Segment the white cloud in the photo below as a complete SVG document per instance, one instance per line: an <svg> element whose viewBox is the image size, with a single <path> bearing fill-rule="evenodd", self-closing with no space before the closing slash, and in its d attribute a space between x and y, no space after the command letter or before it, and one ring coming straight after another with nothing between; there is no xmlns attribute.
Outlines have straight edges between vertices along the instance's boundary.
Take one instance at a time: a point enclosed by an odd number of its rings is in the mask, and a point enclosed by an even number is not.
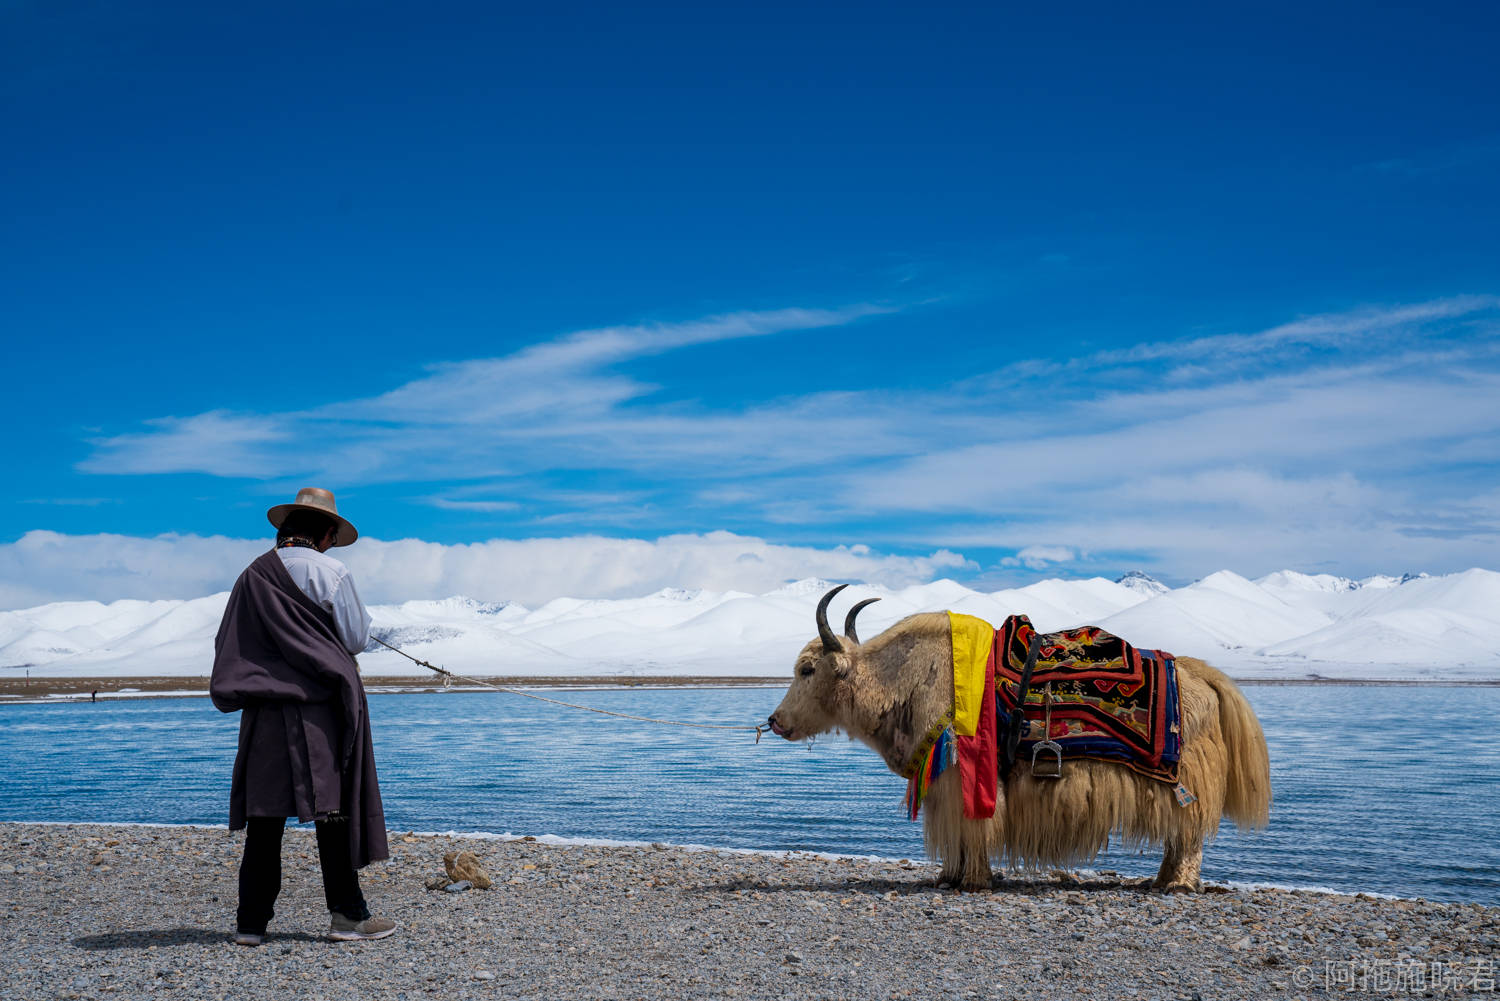
<svg viewBox="0 0 1500 1001"><path fill-rule="evenodd" d="M1092 357L1095 364L1129 363L1156 360L1210 359L1220 363L1229 355L1253 355L1290 345L1315 346L1339 346L1383 337L1436 321L1466 317L1500 308L1500 297L1471 295L1446 298L1396 307L1370 307L1339 313L1307 317L1252 334L1223 334L1182 341L1169 341L1141 344L1123 350L1103 352Z"/></svg>
<svg viewBox="0 0 1500 1001"><path fill-rule="evenodd" d="M1018 550L1014 557L1008 557L1002 560L1002 565L1011 566L1021 565L1034 570L1044 569L1050 565L1071 563L1078 559L1080 555L1073 548L1061 546L1029 545Z"/></svg>
<svg viewBox="0 0 1500 1001"><path fill-rule="evenodd" d="M1097 400L1081 399L1050 413L1026 418L1026 433L935 449L922 456L851 477L847 496L876 506L908 510L951 511L1028 507L1056 510L1060 500L1073 508L1081 497L1101 494L1120 500L1141 479L1169 475L1178 478L1249 468L1294 480L1367 470L1386 479L1431 468L1434 447L1456 447L1476 460L1490 460L1500 431L1500 373L1475 373L1460 382L1448 372L1399 375L1325 368L1314 376L1269 377L1216 391L1147 391Z"/></svg>
<svg viewBox="0 0 1500 1001"><path fill-rule="evenodd" d="M956 553L941 550L922 556L883 555L863 546L821 548L781 545L725 531L696 535L673 535L651 540L585 536L489 541L463 545L446 545L413 539L389 541L367 538L335 553L349 564L365 601L381 603L463 594L485 600L516 600L532 607L560 596L595 598L639 596L668 586L763 593L793 579L814 576L901 587L930 580L941 573L978 569ZM175 535L145 538L103 534L76 536L34 530L13 543L0 545L0 608L17 608L61 600L191 598L228 589L244 567L267 548L266 541Z"/></svg>
<svg viewBox="0 0 1500 1001"><path fill-rule="evenodd" d="M520 509L519 503L512 501L455 498L442 496L433 496L422 499L424 504L443 510L465 511L489 513L513 511Z"/></svg>
<svg viewBox="0 0 1500 1001"><path fill-rule="evenodd" d="M111 534L76 536L41 530L28 532L14 542L0 545L0 608L19 608L53 601L179 598L197 597L227 589L242 568L268 547L266 541L168 534L146 538Z"/></svg>
<svg viewBox="0 0 1500 1001"><path fill-rule="evenodd" d="M927 389L845 388L713 405L670 396L611 369L620 361L693 345L848 324L882 311L875 306L733 314L682 324L632 326L579 332L502 357L447 365L383 394L304 412L164 418L148 430L104 439L83 469L115 472L205 471L221 475L315 475L332 483L463 482L427 501L449 509L495 514L519 498L518 523L645 533L691 511L732 510L737 525L793 525L837 540L856 524L873 541L923 548L982 545L1021 551L1039 544L1074 555L1047 564L1087 568L1114 555L1180 575L1232 566L1249 574L1330 561L1348 575L1413 565L1439 572L1500 560L1500 530L1472 499L1495 488L1493 469L1500 461L1500 296L1475 295L1301 318L1263 331L1151 343L1074 358L1030 359ZM589 470L598 494L548 495L569 470ZM1035 566L1036 551L1012 565Z"/></svg>
<svg viewBox="0 0 1500 1001"><path fill-rule="evenodd" d="M220 410L187 417L162 417L146 421L151 430L93 440L98 452L81 463L79 468L86 472L164 473L195 471L220 476L268 477L279 473L296 472L279 465L279 447L288 444L294 437L281 417L230 414Z"/></svg>
<svg viewBox="0 0 1500 1001"><path fill-rule="evenodd" d="M690 346L844 325L892 311L889 307L859 304L839 309L788 309L727 314L684 323L604 328L573 333L502 357L432 366L430 374L373 397L270 415L211 413L151 420L148 430L94 439L95 452L78 465L83 472L118 474L192 472L245 477L309 475L341 482L412 481L527 474L558 468L668 467L685 461L726 466L750 449L768 463L792 464L817 458L803 421L819 417L818 441L868 440L868 425L811 398L809 411L799 403L749 412L709 414L672 407L623 406L658 390L609 369L617 363Z"/></svg>
<svg viewBox="0 0 1500 1001"><path fill-rule="evenodd" d="M728 314L682 323L626 326L580 331L526 348L507 357L435 366L432 374L369 400L338 404L319 410L318 415L336 420L359 419L418 421L442 425L483 422L503 418L555 412L606 412L612 405L647 393L653 388L619 377L598 374L612 364L690 346L842 325L870 316L891 311L887 308L862 304L835 310L797 308Z"/></svg>

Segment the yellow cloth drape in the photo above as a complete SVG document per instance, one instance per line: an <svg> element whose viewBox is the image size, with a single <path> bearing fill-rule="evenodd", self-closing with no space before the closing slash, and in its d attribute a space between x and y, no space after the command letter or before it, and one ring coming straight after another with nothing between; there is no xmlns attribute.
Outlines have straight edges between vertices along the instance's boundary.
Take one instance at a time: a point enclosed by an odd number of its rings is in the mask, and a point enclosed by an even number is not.
<svg viewBox="0 0 1500 1001"><path fill-rule="evenodd" d="M974 616L949 611L954 669L954 733L960 736L972 736L976 733L985 692L986 667L992 646L994 631L990 624Z"/></svg>

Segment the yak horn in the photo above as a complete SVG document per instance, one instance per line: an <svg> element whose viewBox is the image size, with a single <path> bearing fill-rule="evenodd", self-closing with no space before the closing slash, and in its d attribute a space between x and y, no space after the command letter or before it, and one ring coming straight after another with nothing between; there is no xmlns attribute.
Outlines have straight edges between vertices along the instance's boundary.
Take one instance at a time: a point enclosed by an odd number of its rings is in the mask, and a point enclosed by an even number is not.
<svg viewBox="0 0 1500 1001"><path fill-rule="evenodd" d="M880 600L879 597L862 600L852 607L845 617L844 634L847 638L856 643L860 642L855 629L856 617L863 608Z"/></svg>
<svg viewBox="0 0 1500 1001"><path fill-rule="evenodd" d="M827 609L832 599L848 585L844 584L834 587L824 595L817 606L816 619L820 638L825 652L837 652L842 651L842 645L837 637L830 628L827 617Z"/></svg>

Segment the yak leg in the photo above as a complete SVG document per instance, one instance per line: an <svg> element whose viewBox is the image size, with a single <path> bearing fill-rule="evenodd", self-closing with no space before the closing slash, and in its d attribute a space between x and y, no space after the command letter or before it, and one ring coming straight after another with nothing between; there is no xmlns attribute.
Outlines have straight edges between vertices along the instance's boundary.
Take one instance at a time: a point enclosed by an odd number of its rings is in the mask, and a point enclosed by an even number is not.
<svg viewBox="0 0 1500 1001"><path fill-rule="evenodd" d="M1176 893L1199 892L1202 887L1200 876L1203 843L1201 839L1186 840L1169 840L1165 847L1162 864L1152 887L1163 892Z"/></svg>
<svg viewBox="0 0 1500 1001"><path fill-rule="evenodd" d="M963 851L958 856L944 859L938 883L960 888L971 892L988 889L992 886L993 876L990 862L986 854Z"/></svg>
<svg viewBox="0 0 1500 1001"><path fill-rule="evenodd" d="M940 858L942 863L939 882L970 891L988 889L993 881L990 860L990 827L999 820L966 818L964 814L962 794L959 783L959 768L953 767L944 772L935 782L923 805L924 829L929 856Z"/></svg>
<svg viewBox="0 0 1500 1001"><path fill-rule="evenodd" d="M963 874L959 885L964 891L973 892L990 889L993 879L993 874L989 858L981 835L976 846L966 846L963 857ZM982 824L976 823L975 827L982 827Z"/></svg>
<svg viewBox="0 0 1500 1001"><path fill-rule="evenodd" d="M964 819L959 822L959 842L958 851L944 856L939 882L948 884L970 892L989 889L992 883L993 875L987 848L986 821Z"/></svg>

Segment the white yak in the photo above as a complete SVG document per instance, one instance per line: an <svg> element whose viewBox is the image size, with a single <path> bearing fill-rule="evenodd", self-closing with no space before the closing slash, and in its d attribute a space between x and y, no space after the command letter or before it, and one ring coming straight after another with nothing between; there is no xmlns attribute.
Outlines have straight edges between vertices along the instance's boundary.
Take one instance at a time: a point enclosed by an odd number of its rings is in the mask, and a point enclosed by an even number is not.
<svg viewBox="0 0 1500 1001"><path fill-rule="evenodd" d="M999 789L994 817L968 820L964 814L958 767L950 767L935 780L922 805L927 854L942 861L940 881L972 890L991 886L993 861L1026 867L1075 865L1095 857L1114 835L1130 846L1159 845L1165 854L1154 887L1171 892L1199 891L1202 848L1226 815L1243 829L1266 825L1271 797L1268 756L1260 724L1242 693L1227 676L1202 661L1184 657L1176 660L1182 726L1179 780L1197 799L1180 806L1171 786L1115 764L1093 760L1066 760L1059 779L1033 778L1028 762L1020 761ZM898 775L930 728L952 708L954 692L951 623L946 613L916 613L865 643L856 639L855 618L866 600L849 611L843 636L834 635L827 622L827 606L840 587L823 596L816 615L819 634L797 656L792 684L767 723L776 734L793 741L838 729L872 747Z"/></svg>

